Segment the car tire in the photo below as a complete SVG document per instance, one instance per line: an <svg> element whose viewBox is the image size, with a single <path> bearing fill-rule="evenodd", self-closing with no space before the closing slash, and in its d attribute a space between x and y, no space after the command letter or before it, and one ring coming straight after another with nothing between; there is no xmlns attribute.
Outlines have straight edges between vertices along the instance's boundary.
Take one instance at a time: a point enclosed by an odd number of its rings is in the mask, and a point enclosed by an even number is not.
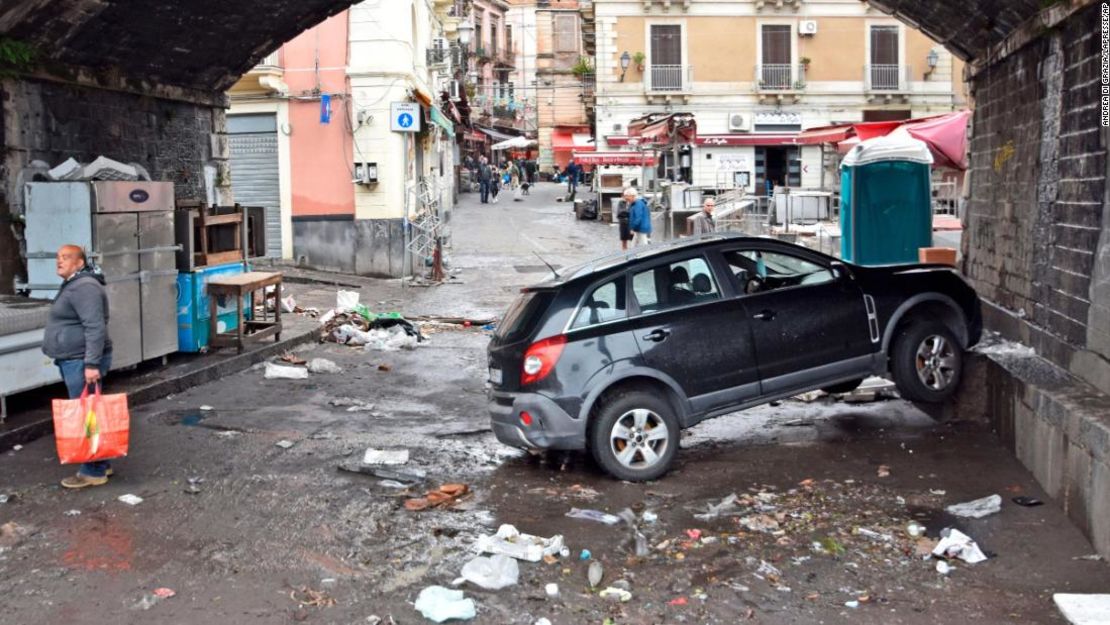
<svg viewBox="0 0 1110 625"><path fill-rule="evenodd" d="M963 348L954 334L946 325L937 321L918 321L907 326L896 338L891 358L891 370L894 381L901 396L910 401L929 403L940 403L951 397L958 388L962 374Z"/></svg>
<svg viewBox="0 0 1110 625"><path fill-rule="evenodd" d="M820 390L828 394L844 394L849 393L857 389L861 385L865 378L860 378L843 382L825 387Z"/></svg>
<svg viewBox="0 0 1110 625"><path fill-rule="evenodd" d="M605 471L621 480L636 482L657 479L671 468L677 451L681 434L678 421L669 402L657 393L639 389L619 390L603 402L592 417L589 440L591 453L596 461Z"/></svg>

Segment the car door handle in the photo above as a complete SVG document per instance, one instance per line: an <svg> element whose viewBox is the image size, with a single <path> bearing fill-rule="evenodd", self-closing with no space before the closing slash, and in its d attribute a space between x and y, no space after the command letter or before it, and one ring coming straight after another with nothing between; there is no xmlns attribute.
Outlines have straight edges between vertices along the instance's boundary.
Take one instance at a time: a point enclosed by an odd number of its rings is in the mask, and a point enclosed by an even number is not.
<svg viewBox="0 0 1110 625"><path fill-rule="evenodd" d="M770 321L774 319L777 313L774 311L766 309L753 316L753 319L759 319L765 321Z"/></svg>
<svg viewBox="0 0 1110 625"><path fill-rule="evenodd" d="M660 328L655 330L652 332L643 336L642 339L646 341L659 342L663 341L670 335L670 331L665 329Z"/></svg>

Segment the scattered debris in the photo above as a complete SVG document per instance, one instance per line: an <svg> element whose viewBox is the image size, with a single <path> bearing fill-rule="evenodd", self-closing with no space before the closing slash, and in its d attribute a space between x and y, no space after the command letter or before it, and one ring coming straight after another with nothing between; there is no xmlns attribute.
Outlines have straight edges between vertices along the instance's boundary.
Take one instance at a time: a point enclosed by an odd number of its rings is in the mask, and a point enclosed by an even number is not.
<svg viewBox="0 0 1110 625"><path fill-rule="evenodd" d="M534 624L535 625L552 625L552 622L548 619L544 617L539 618Z"/></svg>
<svg viewBox="0 0 1110 625"><path fill-rule="evenodd" d="M739 518L736 522L749 531L758 532L774 532L780 530L780 523L773 517L766 514L760 514Z"/></svg>
<svg viewBox="0 0 1110 625"><path fill-rule="evenodd" d="M932 552L934 556L951 559L958 558L972 564L988 560L973 539L954 528L947 528L941 532L941 539Z"/></svg>
<svg viewBox="0 0 1110 625"><path fill-rule="evenodd" d="M264 379L287 379L294 380L307 379L309 374L307 369L289 366L277 365L273 363L267 362L265 368Z"/></svg>
<svg viewBox="0 0 1110 625"><path fill-rule="evenodd" d="M388 372L392 370L392 369L391 365L385 364L381 364L376 368L381 372Z"/></svg>
<svg viewBox="0 0 1110 625"><path fill-rule="evenodd" d="M295 442L285 439L276 442L274 445L283 449L289 449L294 446Z"/></svg>
<svg viewBox="0 0 1110 625"><path fill-rule="evenodd" d="M420 592L414 604L414 608L426 618L437 623L441 623L450 619L467 620L476 617L476 607L472 599L465 598L462 591L445 588L441 586L434 585L425 588Z"/></svg>
<svg viewBox="0 0 1110 625"><path fill-rule="evenodd" d="M286 352L281 356L279 360L286 363L294 365L304 365L308 362L304 359L291 352Z"/></svg>
<svg viewBox="0 0 1110 625"><path fill-rule="evenodd" d="M305 586L290 591L290 598L297 602L301 607L314 607L318 608L335 606L336 600L328 595L325 591L312 589Z"/></svg>
<svg viewBox="0 0 1110 625"><path fill-rule="evenodd" d="M308 363L307 368L308 371L314 374L337 374L342 373L342 368L332 361L324 358L315 358Z"/></svg>
<svg viewBox="0 0 1110 625"><path fill-rule="evenodd" d="M948 575L951 571L952 567L949 565L947 561L942 560L938 560L935 567L937 572L942 575Z"/></svg>
<svg viewBox="0 0 1110 625"><path fill-rule="evenodd" d="M198 410L205 411L211 411L215 409L211 405L207 405L201 405Z"/></svg>
<svg viewBox="0 0 1110 625"><path fill-rule="evenodd" d="M687 529L685 532L688 537L692 540L699 540L702 534L701 529Z"/></svg>
<svg viewBox="0 0 1110 625"><path fill-rule="evenodd" d="M154 595L162 599L170 598L176 595L176 592L170 588L162 587L163 588L158 588L153 591Z"/></svg>
<svg viewBox="0 0 1110 625"><path fill-rule="evenodd" d="M604 574L603 566L600 561L593 560L590 564L587 571L587 579L591 588L597 587L602 581Z"/></svg>
<svg viewBox="0 0 1110 625"><path fill-rule="evenodd" d="M132 494L126 494L118 497L118 500L123 503L133 506L137 505L143 502L143 498Z"/></svg>
<svg viewBox="0 0 1110 625"><path fill-rule="evenodd" d="M9 500L12 497L6 494L0 494L0 504L6 504Z"/></svg>
<svg viewBox="0 0 1110 625"><path fill-rule="evenodd" d="M609 525L613 525L617 524L621 521L620 517L614 515L591 509L586 509L572 508L565 516L572 518L588 520L603 523Z"/></svg>
<svg viewBox="0 0 1110 625"><path fill-rule="evenodd" d="M368 465L399 465L406 464L409 460L409 449L403 449L383 450L383 449L368 448L364 453L362 463Z"/></svg>
<svg viewBox="0 0 1110 625"><path fill-rule="evenodd" d="M418 469L407 469L404 471L400 471L383 467L367 466L359 463L341 464L337 466L338 470L350 473L356 473L373 476L387 480L393 480L411 485L422 483L426 480L426 473Z"/></svg>
<svg viewBox="0 0 1110 625"><path fill-rule="evenodd" d="M945 511L955 516L973 518L982 518L990 515L999 512L1001 508L1001 498L997 493L983 498L959 504L951 505L946 507Z"/></svg>
<svg viewBox="0 0 1110 625"><path fill-rule="evenodd" d="M716 504L709 504L707 511L699 514L695 514L694 517L700 520L706 521L720 517L722 515L726 515L737 510L737 504L738 498L736 494L731 494L726 497Z"/></svg>
<svg viewBox="0 0 1110 625"><path fill-rule="evenodd" d="M329 405L336 407L346 407L348 412L372 412L375 408L375 404L360 399L347 397L340 397L328 401Z"/></svg>
<svg viewBox="0 0 1110 625"><path fill-rule="evenodd" d="M12 450L17 452L21 450L23 447L23 445L19 444L15 445L13 445Z"/></svg>
<svg viewBox="0 0 1110 625"><path fill-rule="evenodd" d="M425 510L431 508L448 508L470 492L469 487L465 484L444 484L437 489L426 492L423 497L405 500L404 506L407 510L414 511Z"/></svg>
<svg viewBox="0 0 1110 625"><path fill-rule="evenodd" d="M886 543L890 543L894 540L893 536L874 531L867 528L857 528L856 533L876 542Z"/></svg>
<svg viewBox="0 0 1110 625"><path fill-rule="evenodd" d="M204 482L204 478L196 477L187 478L187 484L184 490L185 493L190 494L198 494L201 492L200 485Z"/></svg>
<svg viewBox="0 0 1110 625"><path fill-rule="evenodd" d="M758 568L755 574L776 584L778 580L782 576L782 572L778 568L762 559Z"/></svg>
<svg viewBox="0 0 1110 625"><path fill-rule="evenodd" d="M684 606L688 605L688 600L686 596L682 596L671 600L666 604L669 606Z"/></svg>
<svg viewBox="0 0 1110 625"><path fill-rule="evenodd" d="M658 520L658 516L656 512L650 511L644 511L641 517L643 522L649 524L655 524Z"/></svg>
<svg viewBox="0 0 1110 625"><path fill-rule="evenodd" d="M910 521L906 528L906 532L909 536L913 538L917 538L923 536L926 532L927 528L919 523Z"/></svg>
<svg viewBox="0 0 1110 625"><path fill-rule="evenodd" d="M851 600L844 603L845 607L851 608L852 609L857 609L861 603L857 600Z"/></svg>
<svg viewBox="0 0 1110 625"><path fill-rule="evenodd" d="M877 472L877 477L881 478L885 478L890 476L890 467L886 465L879 465Z"/></svg>
<svg viewBox="0 0 1110 625"><path fill-rule="evenodd" d="M556 598L559 596L560 592L558 584L554 583L549 583L545 585L545 594L550 598Z"/></svg>
<svg viewBox="0 0 1110 625"><path fill-rule="evenodd" d="M152 593L147 593L142 596L139 601L132 606L132 609L146 611L153 607L162 601L164 598Z"/></svg>
<svg viewBox="0 0 1110 625"><path fill-rule="evenodd" d="M12 521L0 525L0 547L8 548L13 547L23 540L22 539L31 533L31 527L20 525Z"/></svg>
<svg viewBox="0 0 1110 625"><path fill-rule="evenodd" d="M1102 561L1106 558L1098 554L1087 554L1089 555L1077 556L1072 558L1072 560L1079 561L1096 561L1094 562Z"/></svg>
<svg viewBox="0 0 1110 625"><path fill-rule="evenodd" d="M359 305L360 295L359 291L350 291L341 289L337 291L336 302L336 311L342 312L353 311Z"/></svg>
<svg viewBox="0 0 1110 625"><path fill-rule="evenodd" d="M297 308L297 304L295 298L291 295L281 299L282 313L292 313L296 312Z"/></svg>
<svg viewBox="0 0 1110 625"><path fill-rule="evenodd" d="M1043 505L1043 501L1036 498L1025 496L1019 496L1011 498L1014 504L1025 507L1034 507Z"/></svg>
<svg viewBox="0 0 1110 625"><path fill-rule="evenodd" d="M501 553L517 559L533 562L539 562L544 556L557 554L563 549L564 543L562 535L556 535L549 538L544 538L521 533L512 524L502 524L495 535L481 535L475 545L475 550L481 553Z"/></svg>
<svg viewBox="0 0 1110 625"><path fill-rule="evenodd" d="M599 596L604 599L613 599L623 603L629 602L632 598L631 592L625 589L611 586L600 591Z"/></svg>
<svg viewBox="0 0 1110 625"><path fill-rule="evenodd" d="M516 560L504 554L496 554L490 557L478 556L465 563L461 570L461 580L468 581L488 590L498 590L518 583L519 575L519 566Z"/></svg>
<svg viewBox="0 0 1110 625"><path fill-rule="evenodd" d="M67 517L74 517L82 515L82 511L78 509L72 509L64 512L63 515Z"/></svg>

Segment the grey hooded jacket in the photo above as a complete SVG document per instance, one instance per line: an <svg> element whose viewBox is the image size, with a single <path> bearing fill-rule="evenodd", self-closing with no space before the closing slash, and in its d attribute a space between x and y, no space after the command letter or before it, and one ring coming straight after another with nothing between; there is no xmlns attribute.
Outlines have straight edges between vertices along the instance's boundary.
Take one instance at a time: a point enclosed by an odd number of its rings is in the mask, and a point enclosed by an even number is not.
<svg viewBox="0 0 1110 625"><path fill-rule="evenodd" d="M108 335L109 306L103 276L88 269L83 269L64 282L52 304L44 334L43 352L49 357L56 360L83 359L87 368L99 366L103 355L111 351L111 342Z"/></svg>

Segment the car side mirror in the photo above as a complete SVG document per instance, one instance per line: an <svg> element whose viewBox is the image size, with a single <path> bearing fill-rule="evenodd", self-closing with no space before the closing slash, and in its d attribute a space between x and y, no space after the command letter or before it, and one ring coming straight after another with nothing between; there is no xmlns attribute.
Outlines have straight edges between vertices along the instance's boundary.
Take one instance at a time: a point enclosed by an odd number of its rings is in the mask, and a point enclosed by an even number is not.
<svg viewBox="0 0 1110 625"><path fill-rule="evenodd" d="M846 281L852 278L851 274L846 265L840 262L834 262L830 264L830 270L833 276L836 281Z"/></svg>

